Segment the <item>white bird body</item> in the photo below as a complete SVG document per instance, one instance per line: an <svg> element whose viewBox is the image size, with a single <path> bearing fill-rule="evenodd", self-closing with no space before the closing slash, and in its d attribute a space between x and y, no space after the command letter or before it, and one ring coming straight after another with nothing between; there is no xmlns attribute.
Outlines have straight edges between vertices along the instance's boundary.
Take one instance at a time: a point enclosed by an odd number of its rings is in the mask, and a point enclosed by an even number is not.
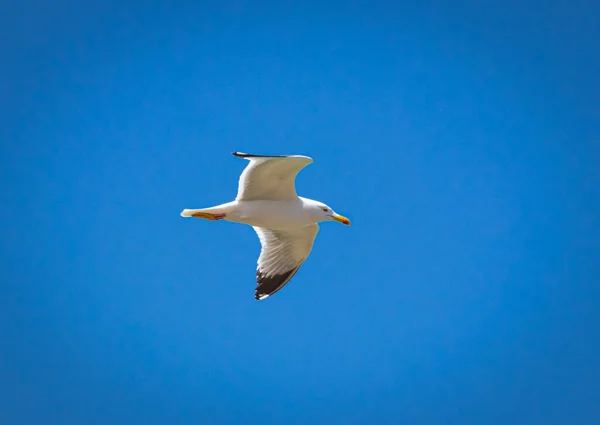
<svg viewBox="0 0 600 425"><path fill-rule="evenodd" d="M204 209L185 209L181 215L185 217L192 217L196 214L201 212L214 213L226 213L222 220L259 227L263 227L273 229L284 229L289 228L304 227L315 223L315 215L312 207L321 204L316 201L298 196L297 200L287 201L274 201L270 200L260 201L233 201L213 207Z"/></svg>
<svg viewBox="0 0 600 425"><path fill-rule="evenodd" d="M201 218L212 220L223 220L250 225L254 228L260 240L262 247L258 262L255 298L259 300L269 297L286 285L295 274L311 252L314 240L319 230L318 222L334 220L349 225L351 221L336 213L328 206L318 201L297 196L295 188L295 179L298 172L313 161L310 157L296 155L292 156L263 156L234 152L234 155L247 159L251 162L244 170L240 177L237 197L234 201L208 208L198 209L184 209L180 216Z"/></svg>

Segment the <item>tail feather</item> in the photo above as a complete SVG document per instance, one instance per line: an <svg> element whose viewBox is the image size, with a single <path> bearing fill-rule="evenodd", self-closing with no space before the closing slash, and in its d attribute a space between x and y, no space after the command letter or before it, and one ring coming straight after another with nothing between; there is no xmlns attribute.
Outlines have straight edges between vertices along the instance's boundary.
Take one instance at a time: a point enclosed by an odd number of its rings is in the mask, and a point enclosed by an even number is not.
<svg viewBox="0 0 600 425"><path fill-rule="evenodd" d="M204 212L206 210L202 209L185 209L181 212L181 216L184 217L191 217L195 214L200 212Z"/></svg>

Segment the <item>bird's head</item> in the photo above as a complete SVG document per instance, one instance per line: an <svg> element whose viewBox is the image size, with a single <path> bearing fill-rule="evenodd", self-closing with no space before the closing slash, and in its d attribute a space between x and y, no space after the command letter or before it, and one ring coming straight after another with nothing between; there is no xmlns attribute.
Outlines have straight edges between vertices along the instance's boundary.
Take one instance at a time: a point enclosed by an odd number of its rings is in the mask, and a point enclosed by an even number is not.
<svg viewBox="0 0 600 425"><path fill-rule="evenodd" d="M349 219L343 216L338 214L329 206L322 203L316 203L313 206L313 210L319 222L326 221L336 221L346 225L350 225L351 223Z"/></svg>

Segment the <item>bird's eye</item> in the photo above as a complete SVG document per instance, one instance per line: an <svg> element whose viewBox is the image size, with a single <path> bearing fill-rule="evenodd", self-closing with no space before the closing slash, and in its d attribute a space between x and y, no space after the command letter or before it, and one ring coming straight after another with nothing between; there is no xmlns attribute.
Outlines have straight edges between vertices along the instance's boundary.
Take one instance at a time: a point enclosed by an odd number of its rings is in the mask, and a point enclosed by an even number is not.
<svg viewBox="0 0 600 425"><path fill-rule="evenodd" d="M325 212L329 211L327 210L329 209L324 207L321 209Z"/></svg>

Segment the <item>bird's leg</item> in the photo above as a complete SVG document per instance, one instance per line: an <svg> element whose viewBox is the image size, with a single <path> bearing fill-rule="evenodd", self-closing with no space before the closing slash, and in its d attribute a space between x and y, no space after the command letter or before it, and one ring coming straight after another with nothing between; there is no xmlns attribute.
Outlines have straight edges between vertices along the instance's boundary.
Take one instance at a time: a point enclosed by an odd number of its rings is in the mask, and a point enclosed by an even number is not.
<svg viewBox="0 0 600 425"><path fill-rule="evenodd" d="M196 212L191 215L192 217L199 218L208 219L206 220L214 221L219 220L225 218L226 214L224 213L216 214L205 212Z"/></svg>
<svg viewBox="0 0 600 425"><path fill-rule="evenodd" d="M231 213L235 213L236 206L234 202L224 204L208 208L196 209L185 209L181 212L181 216L186 217L190 217L201 218L213 221L224 219Z"/></svg>

